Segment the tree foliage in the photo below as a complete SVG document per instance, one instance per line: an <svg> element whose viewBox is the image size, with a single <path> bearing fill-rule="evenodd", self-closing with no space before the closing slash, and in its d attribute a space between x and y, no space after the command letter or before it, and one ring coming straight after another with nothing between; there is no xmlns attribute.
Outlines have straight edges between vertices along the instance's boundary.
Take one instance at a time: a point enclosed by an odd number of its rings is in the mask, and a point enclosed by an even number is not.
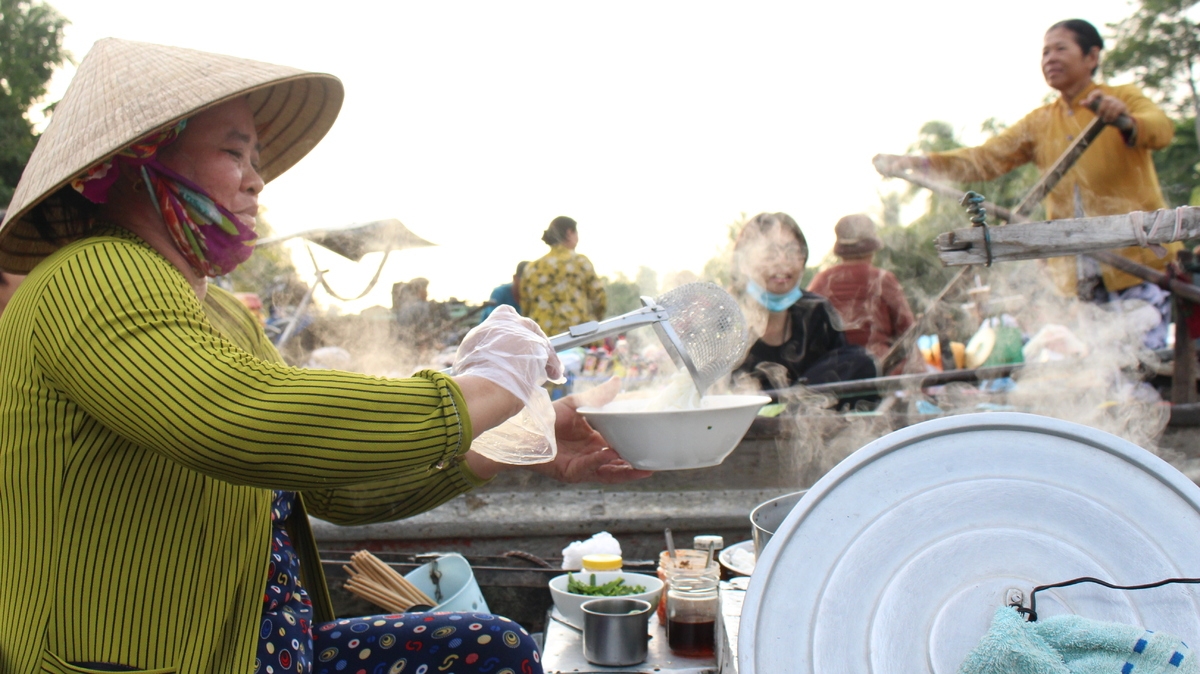
<svg viewBox="0 0 1200 674"><path fill-rule="evenodd" d="M1198 0L1140 0L1137 8L1130 17L1109 26L1115 33L1115 39L1103 63L1105 75L1132 75L1138 83L1168 111L1180 118L1193 118L1193 126L1200 123L1200 99L1197 79L1200 67L1200 27L1188 14L1197 4Z"/></svg>
<svg viewBox="0 0 1200 674"><path fill-rule="evenodd" d="M253 255L229 274L227 279L235 292L251 292L259 294L263 301L270 303L273 295L280 290L304 285L295 268L287 248L281 244L256 248ZM275 232L266 218L266 209L262 208L256 218L255 229L261 239L271 237ZM286 293L289 298L295 293Z"/></svg>
<svg viewBox="0 0 1200 674"><path fill-rule="evenodd" d="M1177 122L1175 136L1171 144L1154 154L1154 162L1164 197L1170 207L1189 205L1200 205L1200 143L1197 139L1197 129L1194 118Z"/></svg>
<svg viewBox="0 0 1200 674"><path fill-rule="evenodd" d="M616 279L602 278L605 284L607 306L605 319L611 317L623 314L641 307L640 297L642 293L639 284L635 281L630 279L622 273L617 273Z"/></svg>
<svg viewBox="0 0 1200 674"><path fill-rule="evenodd" d="M39 0L0 0L0 204L7 204L11 199L13 190L36 143L36 137L27 115L31 107L45 96L48 84L55 68L70 60L70 55L63 47L63 32L68 21L51 6Z"/></svg>

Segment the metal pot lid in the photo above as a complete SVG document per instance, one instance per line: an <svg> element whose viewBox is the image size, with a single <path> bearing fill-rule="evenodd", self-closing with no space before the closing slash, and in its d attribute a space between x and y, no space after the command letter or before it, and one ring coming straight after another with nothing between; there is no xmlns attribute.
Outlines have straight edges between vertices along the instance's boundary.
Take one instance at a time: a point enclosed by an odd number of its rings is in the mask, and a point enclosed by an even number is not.
<svg viewBox="0 0 1200 674"><path fill-rule="evenodd" d="M738 649L739 673L830 672L891 672L953 674L989 627L993 613L1017 589L1027 605L1031 587L1089 575L1124 585L1200 575L1200 488L1158 457L1124 440L1095 429L1047 417L1012 412L956 416L929 421L890 434L858 450L822 478L792 510L758 560L742 611ZM1170 585L1153 590L1117 591L1089 584L1039 592L1036 606L1041 617L1066 613L1171 632L1189 643L1200 643L1200 590L1190 585Z"/></svg>

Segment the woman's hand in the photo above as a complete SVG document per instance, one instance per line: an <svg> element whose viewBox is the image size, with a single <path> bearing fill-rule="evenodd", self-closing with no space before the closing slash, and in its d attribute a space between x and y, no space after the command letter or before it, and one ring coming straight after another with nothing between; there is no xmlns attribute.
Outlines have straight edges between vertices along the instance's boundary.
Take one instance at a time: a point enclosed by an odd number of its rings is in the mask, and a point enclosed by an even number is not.
<svg viewBox="0 0 1200 674"><path fill-rule="evenodd" d="M1122 115L1128 115L1129 111L1128 106L1119 98L1103 94L1100 89L1095 89L1081 101L1081 105L1092 109L1101 120L1107 124L1112 124Z"/></svg>
<svg viewBox="0 0 1200 674"><path fill-rule="evenodd" d="M620 390L620 379L613 378L604 384L582 394L569 396L555 403L556 419L555 428L558 450L556 457L552 462L530 466L530 470L566 483L595 482L610 484L621 483L649 477L653 472L635 469L608 446L603 437L589 425L584 417L577 412L577 408L583 406L601 406L611 401Z"/></svg>
<svg viewBox="0 0 1200 674"><path fill-rule="evenodd" d="M612 400L620 390L620 379L613 378L604 384L581 394L569 396L554 403L555 418L555 432L558 451L554 461L524 467L529 470L567 483L596 482L613 484L649 477L653 472L635 469L608 446L603 437L588 425L585 418L576 411L580 406L602 406ZM471 450L465 456L468 465L479 478L489 479L497 474L518 467L493 461Z"/></svg>
<svg viewBox="0 0 1200 674"><path fill-rule="evenodd" d="M500 305L485 321L468 332L459 346L454 367L454 378L461 388L470 413L475 438L519 412L536 395L546 396L541 386L547 381L561 380L563 372L562 365L551 344L537 324L530 319L519 316L511 306ZM548 432L549 422L548 417L545 423Z"/></svg>
<svg viewBox="0 0 1200 674"><path fill-rule="evenodd" d="M912 169L919 169L924 170L928 168L928 160L923 156L878 154L872 160L876 169L881 175L890 176Z"/></svg>

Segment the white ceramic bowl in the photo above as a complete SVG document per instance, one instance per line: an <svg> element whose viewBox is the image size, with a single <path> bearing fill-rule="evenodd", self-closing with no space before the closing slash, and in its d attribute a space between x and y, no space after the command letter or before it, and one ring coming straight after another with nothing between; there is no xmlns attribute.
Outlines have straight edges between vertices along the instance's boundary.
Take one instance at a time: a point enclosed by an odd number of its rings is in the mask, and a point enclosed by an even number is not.
<svg viewBox="0 0 1200 674"><path fill-rule="evenodd" d="M630 586L642 585L646 588L646 592L636 594L624 595L620 598L637 599L649 602L653 606L657 606L664 583L655 576L621 571L602 571L592 572L578 571L572 573L579 582L589 583L594 572L596 585L601 585L620 577L625 577L625 585ZM548 583L555 607L567 622L581 629L583 628L583 612L581 607L584 602L600 597L570 593L566 591L568 578L566 574L552 578Z"/></svg>
<svg viewBox="0 0 1200 674"><path fill-rule="evenodd" d="M760 409L771 401L769 397L758 395L713 395L702 398L700 408L685 410L643 411L647 400L627 400L615 401L601 408L583 407L578 410L622 457L636 468L646 470L674 470L700 468L718 465L736 448Z"/></svg>
<svg viewBox="0 0 1200 674"><path fill-rule="evenodd" d="M729 546L721 550L718 556L719 563L733 574L745 576L751 576L755 566L755 554L752 540L747 540Z"/></svg>

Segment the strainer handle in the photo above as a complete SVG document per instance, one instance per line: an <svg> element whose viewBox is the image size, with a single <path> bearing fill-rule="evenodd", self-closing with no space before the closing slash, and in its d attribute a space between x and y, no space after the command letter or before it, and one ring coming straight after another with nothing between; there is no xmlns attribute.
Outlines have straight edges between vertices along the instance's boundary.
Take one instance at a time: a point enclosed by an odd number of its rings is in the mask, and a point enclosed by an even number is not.
<svg viewBox="0 0 1200 674"><path fill-rule="evenodd" d="M550 337L552 347L559 352L590 343L614 334L618 334L643 325L653 324L668 321L667 309L657 305L651 305L599 322L593 321L570 327L568 332Z"/></svg>
<svg viewBox="0 0 1200 674"><path fill-rule="evenodd" d="M579 346L590 343L611 335L621 333L633 328L651 324L665 323L668 319L667 309L655 304L615 317L598 322L592 321L571 327L567 332L549 338L550 343L557 353ZM440 370L444 374L453 374L453 367Z"/></svg>

